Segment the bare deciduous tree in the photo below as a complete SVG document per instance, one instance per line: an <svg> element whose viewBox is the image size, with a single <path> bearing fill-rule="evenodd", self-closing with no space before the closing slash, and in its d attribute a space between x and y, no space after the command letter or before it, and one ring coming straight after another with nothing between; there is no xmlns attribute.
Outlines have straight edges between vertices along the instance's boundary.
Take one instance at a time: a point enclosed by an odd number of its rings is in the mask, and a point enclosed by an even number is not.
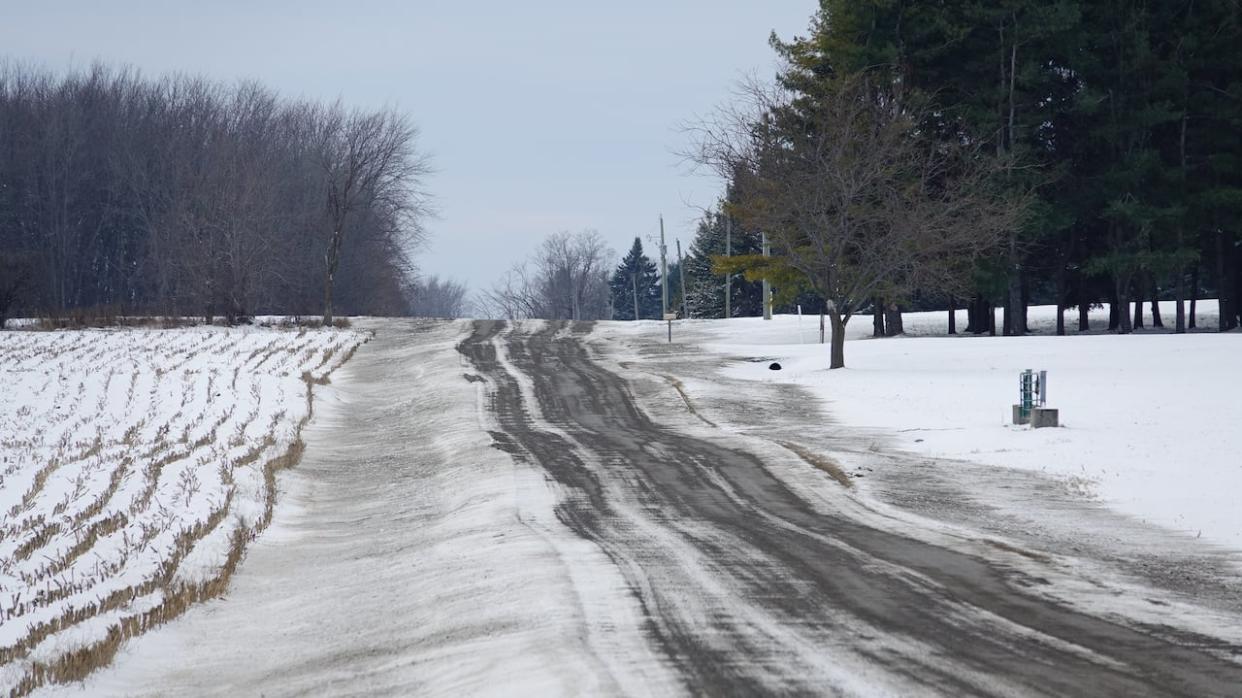
<svg viewBox="0 0 1242 698"><path fill-rule="evenodd" d="M510 319L532 318L582 320L608 319L610 315L608 277L610 260L613 255L596 231L587 230L574 234L563 232L554 234L545 239L530 259L516 265L488 291L480 295L479 304L486 313Z"/></svg>
<svg viewBox="0 0 1242 698"><path fill-rule="evenodd" d="M101 66L60 74L0 60L0 255L23 254L29 280L13 311L55 314L98 310L223 317L231 322L259 312L305 314L327 309L386 314L405 313L425 198L419 188L426 161L413 148L414 131L405 118L390 110L375 114L286 100L254 82L227 86L187 75L148 80L132 71Z"/></svg>
<svg viewBox="0 0 1242 698"><path fill-rule="evenodd" d="M850 317L878 293L917 289L952 292L965 289L975 256L991 252L1020 221L1026 203L1000 198L991 184L997 166L966 139L950 145L919 137L922 113L890 91L874 89L866 74L838 78L820 94L797 98L775 87L750 85L743 106L720 111L715 119L694 128L699 146L690 158L730 180L736 200L733 213L748 226L766 231L776 253L805 276L811 287L826 299L832 324L831 368L844 367L844 331Z"/></svg>
<svg viewBox="0 0 1242 698"><path fill-rule="evenodd" d="M0 329L4 329L10 316L10 312L29 283L31 275L31 266L26 256L12 250L0 250Z"/></svg>
<svg viewBox="0 0 1242 698"><path fill-rule="evenodd" d="M441 280L438 276L434 275L415 282L412 292L411 314L416 317L449 318L458 318L466 315L468 290L464 284L450 279Z"/></svg>
<svg viewBox="0 0 1242 698"><path fill-rule="evenodd" d="M414 148L416 131L404 115L388 110L373 113L361 111L347 113L339 103L323 112L319 145L320 165L325 176L327 241L324 257L324 302L323 323L328 326L333 320L333 292L343 245L350 228L361 224L360 219L369 214L382 216L388 224L398 229L416 224L416 214L421 213L422 195L418 187L429 170L426 160L415 155Z"/></svg>

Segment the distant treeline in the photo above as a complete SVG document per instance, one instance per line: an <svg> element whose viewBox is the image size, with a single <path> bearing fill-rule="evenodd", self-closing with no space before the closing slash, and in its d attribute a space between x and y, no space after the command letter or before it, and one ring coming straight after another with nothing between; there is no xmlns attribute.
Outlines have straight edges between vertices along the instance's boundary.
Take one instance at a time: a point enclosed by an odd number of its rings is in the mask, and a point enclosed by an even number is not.
<svg viewBox="0 0 1242 698"><path fill-rule="evenodd" d="M419 187L427 167L414 148L415 130L404 116L393 111L350 111L341 105L286 99L252 81L227 86L197 77L177 76L149 79L131 70L96 66L65 74L0 62L0 320L20 314L65 315L84 312L151 313L240 319L257 313L312 314L403 314L409 310L411 249L420 238L419 218L425 202Z"/></svg>

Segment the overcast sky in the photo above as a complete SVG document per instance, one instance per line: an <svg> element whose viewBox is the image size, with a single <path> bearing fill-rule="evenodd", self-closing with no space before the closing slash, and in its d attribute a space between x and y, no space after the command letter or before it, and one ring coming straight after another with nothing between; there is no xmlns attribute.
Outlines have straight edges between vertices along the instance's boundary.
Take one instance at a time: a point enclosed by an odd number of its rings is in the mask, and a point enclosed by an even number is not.
<svg viewBox="0 0 1242 698"><path fill-rule="evenodd" d="M773 30L783 38L804 33L817 4L812 0L678 0L483 2L427 0L138 2L113 0L106 2L6 2L0 13L0 55L62 69L96 60L135 66L145 73L190 72L229 81L252 77L288 95L343 100L351 105L400 107L419 125L421 148L431 155L436 173L426 182L439 214L428 222L429 246L418 255L421 270L464 280L474 289L485 287L550 232L596 228L620 255L637 235L647 240L658 235L658 215L663 212L669 237L688 245L700 209L713 203L721 185L707 176L691 175L676 153L687 138L678 127L728 98L731 87L745 74L773 75L777 62L766 40Z"/></svg>

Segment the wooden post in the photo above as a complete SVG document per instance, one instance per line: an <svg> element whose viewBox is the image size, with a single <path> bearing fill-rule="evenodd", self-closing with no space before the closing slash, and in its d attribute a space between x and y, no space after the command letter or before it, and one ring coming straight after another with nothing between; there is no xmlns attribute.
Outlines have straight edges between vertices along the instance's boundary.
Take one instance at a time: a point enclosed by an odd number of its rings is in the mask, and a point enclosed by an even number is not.
<svg viewBox="0 0 1242 698"><path fill-rule="evenodd" d="M765 320L772 320L771 295L770 282L765 277L762 283L763 316ZM765 231L762 233L762 253L765 258L770 257L770 249Z"/></svg>
<svg viewBox="0 0 1242 698"><path fill-rule="evenodd" d="M731 318L731 285L732 273L725 275L725 296L724 315L725 319ZM731 258L731 245L732 223L731 215L726 218L726 256Z"/></svg>
<svg viewBox="0 0 1242 698"><path fill-rule="evenodd" d="M684 267L680 245L680 241L678 238L676 242L677 248L678 262L680 282L683 311L683 318L689 318L687 295L684 272Z"/></svg>
<svg viewBox="0 0 1242 698"><path fill-rule="evenodd" d="M659 220L660 226L661 285L662 291L662 314L668 315L668 288L666 248L663 218L661 213ZM670 338L671 336L671 324L670 326Z"/></svg>
<svg viewBox="0 0 1242 698"><path fill-rule="evenodd" d="M637 280L638 270L637 270L632 274L633 290L633 303L634 315L633 319L636 321L640 319L639 310L638 289Z"/></svg>

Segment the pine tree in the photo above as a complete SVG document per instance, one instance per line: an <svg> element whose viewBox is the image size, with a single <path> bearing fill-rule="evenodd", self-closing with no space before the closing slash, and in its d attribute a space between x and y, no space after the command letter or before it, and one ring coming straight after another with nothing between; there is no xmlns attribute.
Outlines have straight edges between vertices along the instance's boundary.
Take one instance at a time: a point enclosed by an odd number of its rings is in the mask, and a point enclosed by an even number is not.
<svg viewBox="0 0 1242 698"><path fill-rule="evenodd" d="M724 293L725 278L714 273L712 257L726 255L726 216L719 208L706 214L700 222L684 263L690 313L694 318L724 318ZM734 317L762 315L762 284L748 282L739 275L733 275L732 282L731 313ZM736 255L757 254L761 252L760 234L745 232L735 225L732 234L732 253Z"/></svg>
<svg viewBox="0 0 1242 698"><path fill-rule="evenodd" d="M1111 328L1124 332L1142 320L1131 315L1159 296L1178 298L1177 331L1194 326L1184 315L1182 299L1204 293L1221 299L1220 330L1235 328L1242 319L1242 77L1242 10L1231 0L1161 3L1132 0L1000 0L984 3L929 3L916 0L821 0L808 37L772 44L790 66L779 79L804 102L816 100L823 89L841 76L867 70L878 98L896 106L924 94L936 102L920 133L954 142L967 139L1012 162L1003 179L1015 189L1038 194L1023 225L994 259L977 259L975 298L952 298L970 308L972 330L990 332L992 305L1005 307L1005 333L1022 334L1027 301L1079 307L1079 329L1086 330L1086 307L1104 300L1113 306ZM1058 311L1058 334L1065 331L1064 317Z"/></svg>
<svg viewBox="0 0 1242 698"><path fill-rule="evenodd" d="M615 271L610 281L614 320L659 319L661 311L661 292L659 276L654 262L645 256L640 239L636 237L630 250ZM635 315L635 289L637 289L637 319Z"/></svg>
<svg viewBox="0 0 1242 698"><path fill-rule="evenodd" d="M883 82L877 89L895 103L919 93L934 95L938 108L928 113L935 119L923 131L953 142L964 138L983 143L999 157L1023 166L1011 168L1006 176L1015 190L1037 189L1041 196L1022 227L1013 233L1001 258L987 265L1006 271L1001 289L977 289L975 305L1001 302L1006 309L1007 333L1024 334L1026 295L1022 290L1034 272L1068 264L1049 252L1075 219L1056 203L1056 115L1071 100L1079 84L1074 72L1065 68L1078 47L1079 0L1003 0L985 3L930 3L884 0L823 0L811 37L776 46L796 69L784 75L785 85L803 94L813 94L827 76L867 70Z"/></svg>

